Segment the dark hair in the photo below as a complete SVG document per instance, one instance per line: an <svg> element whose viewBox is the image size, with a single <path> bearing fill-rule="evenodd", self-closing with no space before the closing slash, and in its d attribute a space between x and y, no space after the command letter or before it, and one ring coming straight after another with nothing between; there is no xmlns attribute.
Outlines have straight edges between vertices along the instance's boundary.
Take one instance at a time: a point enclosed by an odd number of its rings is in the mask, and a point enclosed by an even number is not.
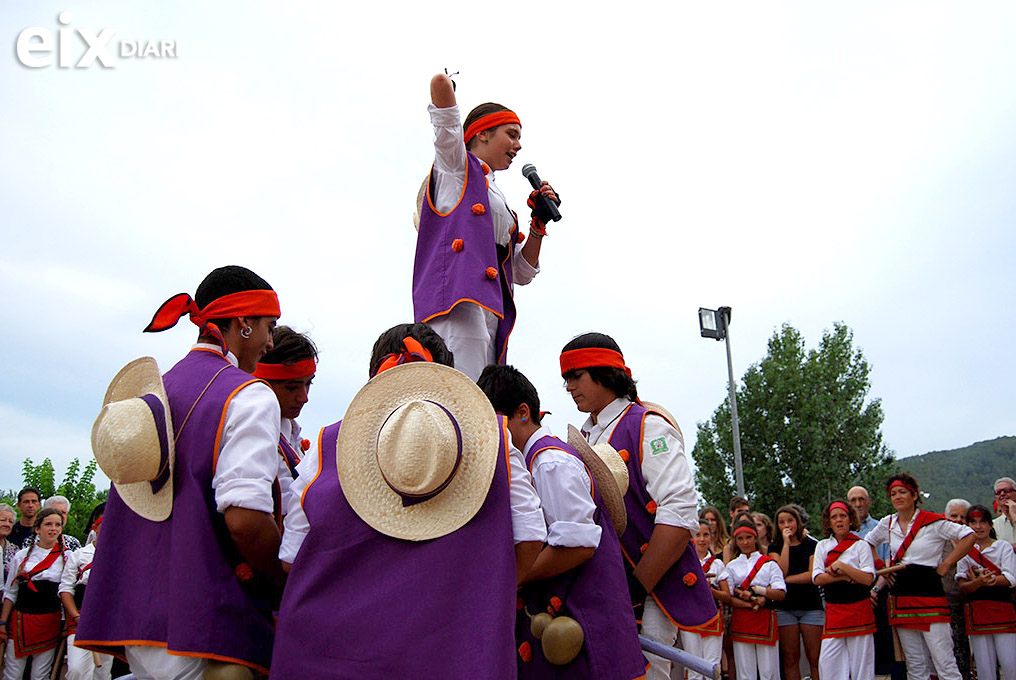
<svg viewBox="0 0 1016 680"><path fill-rule="evenodd" d="M194 300L198 307L202 308L218 298L234 293L252 290L274 290L265 280L252 271L241 266L232 265L218 268L209 273L199 285L194 296ZM213 323L225 334L229 329L232 319L210 319L208 323Z"/></svg>
<svg viewBox="0 0 1016 680"><path fill-rule="evenodd" d="M799 541L803 540L807 521L801 512L800 506L793 504L788 504L779 508L775 514L777 525L778 527L780 514L788 514L794 517L797 524L797 528L794 535ZM781 536L782 539L782 531Z"/></svg>
<svg viewBox="0 0 1016 680"><path fill-rule="evenodd" d="M20 503L25 493L34 493L39 501L42 501L42 496L41 491L37 488L33 486L27 486L19 491L17 498L17 502Z"/></svg>
<svg viewBox="0 0 1016 680"><path fill-rule="evenodd" d="M885 484L885 490L888 496L892 484L896 481L901 481L915 494L915 505L922 505L922 500L917 480L906 472L900 472L889 477Z"/></svg>
<svg viewBox="0 0 1016 680"><path fill-rule="evenodd" d="M750 519L747 521L739 521L734 524L731 531L731 537L735 533L738 528L747 527L751 529L755 533L756 549L760 548L759 542L757 534L757 529L752 521ZM731 540L732 555L735 557L742 554L737 545L736 540Z"/></svg>
<svg viewBox="0 0 1016 680"><path fill-rule="evenodd" d="M85 533L86 537L92 529L97 519L103 515L106 507L106 502L104 501L94 507L86 524Z"/></svg>
<svg viewBox="0 0 1016 680"><path fill-rule="evenodd" d="M754 528L754 520L750 512L742 510L737 512L732 519L731 526L743 521L747 521L751 522Z"/></svg>
<svg viewBox="0 0 1016 680"><path fill-rule="evenodd" d="M426 323L398 324L381 334L373 346L369 368L369 374L372 378L387 355L404 351L404 341L406 337L412 337L431 353L434 362L445 366L454 367L454 355L447 347L443 339Z"/></svg>
<svg viewBox="0 0 1016 680"><path fill-rule="evenodd" d="M43 508L35 517L33 523L33 528L39 528L43 520L48 516L55 515L59 516L61 520L61 524L63 524L65 520L62 513L54 508L50 507L51 508Z"/></svg>
<svg viewBox="0 0 1016 680"><path fill-rule="evenodd" d="M974 504L969 507L966 514L966 520L969 525L971 514L976 512L982 514L986 522L990 525L989 536L993 539L997 539L997 535L992 520L993 513L985 506L981 504Z"/></svg>
<svg viewBox="0 0 1016 680"><path fill-rule="evenodd" d="M463 132L469 128L474 122L480 118L490 114L510 110L505 106L492 102L488 102L479 105L472 109L463 122ZM475 135L467 144L467 150L471 149L473 142L476 140ZM495 126L487 129L493 129L500 126Z"/></svg>
<svg viewBox="0 0 1016 680"><path fill-rule="evenodd" d="M717 523L717 529L714 535L714 542L720 549L724 548L730 539L725 520L719 510L714 506L705 506L699 513L700 518L705 518L706 513L711 513L716 517Z"/></svg>
<svg viewBox="0 0 1016 680"><path fill-rule="evenodd" d="M835 499L824 508L821 517L821 528L824 535L829 536L833 533L831 528L830 515L832 504L839 503L846 505L848 514L850 530L856 531L860 529L860 521L856 511L849 502L839 499Z"/></svg>
<svg viewBox="0 0 1016 680"><path fill-rule="evenodd" d="M610 390L618 397L626 397L632 401L638 401L636 382L623 370L618 368L601 366L593 366L580 370L586 370L592 380L596 383ZM590 332L575 337L563 347L562 353L572 350L592 348L610 349L623 355L617 343L608 335L595 332ZM577 370L567 371L563 376L566 380L575 376Z"/></svg>
<svg viewBox="0 0 1016 680"><path fill-rule="evenodd" d="M477 384L490 401L496 412L511 417L523 403L529 407L531 419L535 425L540 425L540 403L537 390L532 384L522 373L512 366L508 365L489 365L484 368L479 377Z"/></svg>
<svg viewBox="0 0 1016 680"><path fill-rule="evenodd" d="M700 526L706 526L712 536L713 531L712 530L712 526L708 519L700 517L698 521Z"/></svg>
<svg viewBox="0 0 1016 680"><path fill-rule="evenodd" d="M259 361L265 363L291 365L307 359L318 359L318 351L316 346L310 338L303 334L297 332L285 325L275 327L273 331L273 349L265 354Z"/></svg>
<svg viewBox="0 0 1016 680"><path fill-rule="evenodd" d="M730 502L729 509L732 513L737 508L741 506L745 506L750 508L750 504L746 498L738 496L734 496Z"/></svg>

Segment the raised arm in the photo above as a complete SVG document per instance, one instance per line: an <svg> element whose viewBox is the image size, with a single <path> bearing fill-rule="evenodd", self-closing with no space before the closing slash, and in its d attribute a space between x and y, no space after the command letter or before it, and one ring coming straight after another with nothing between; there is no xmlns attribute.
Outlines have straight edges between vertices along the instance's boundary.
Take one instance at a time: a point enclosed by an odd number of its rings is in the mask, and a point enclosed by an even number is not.
<svg viewBox="0 0 1016 680"><path fill-rule="evenodd" d="M452 82L449 76L440 72L432 78L430 87L431 93L431 100L434 105L439 108L448 108L456 105L456 99Z"/></svg>

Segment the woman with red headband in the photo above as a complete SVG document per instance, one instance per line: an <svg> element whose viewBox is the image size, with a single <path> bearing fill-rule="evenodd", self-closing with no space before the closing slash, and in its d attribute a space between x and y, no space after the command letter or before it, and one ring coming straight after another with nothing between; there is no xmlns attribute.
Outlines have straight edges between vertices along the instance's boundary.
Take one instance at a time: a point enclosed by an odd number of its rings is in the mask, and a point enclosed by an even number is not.
<svg viewBox="0 0 1016 680"><path fill-rule="evenodd" d="M975 534L975 546L957 563L956 576L960 590L966 597L965 610L966 628L979 675L993 678L996 665L1001 667L1003 680L1016 680L1016 609L1013 605L1012 590L1016 580L1016 555L1007 541L997 541L990 510L982 505L973 505L966 512L966 522Z"/></svg>
<svg viewBox="0 0 1016 680"><path fill-rule="evenodd" d="M875 578L874 560L869 546L855 533L861 526L855 509L842 500L835 500L822 513L822 528L827 538L819 542L815 550L812 575L815 585L823 587L826 601L825 621L818 664L821 680L871 680L874 676L875 659L874 648L875 619L869 593Z"/></svg>
<svg viewBox="0 0 1016 680"><path fill-rule="evenodd" d="M494 172L507 169L521 148L521 122L514 112L492 102L475 107L460 128L460 115L450 77L440 73L432 78L430 114L435 133L435 160L431 173L418 198L419 230L414 269L413 294L415 321L430 323L456 357L455 367L476 380L486 364L505 363L508 338L515 321L514 285L527 285L539 271L539 256L549 217L534 190L530 198L533 214L528 237L523 241L517 219L494 180ZM560 201L545 181L539 193L556 203Z"/></svg>
<svg viewBox="0 0 1016 680"><path fill-rule="evenodd" d="M786 585L782 573L776 561L759 553L757 530L750 518L734 524L732 541L734 556L719 577L721 599L729 601L733 608L729 634L732 640L738 680L776 680L779 676L779 659L776 646L778 639L776 615L771 603L784 599L786 592Z"/></svg>
<svg viewBox="0 0 1016 680"><path fill-rule="evenodd" d="M919 509L920 495L917 481L910 474L900 473L890 477L886 484L886 491L896 512L884 518L864 538L874 548L885 543L889 544L890 566L903 566L902 570L880 577L874 589L876 593L885 583L889 583L889 621L897 633L906 658L908 678L912 680L924 680L933 672L942 680L957 680L961 678L953 651L949 609L940 578L972 548L975 539L970 527L950 522L942 515ZM957 546L942 560L943 551L950 540Z"/></svg>
<svg viewBox="0 0 1016 680"><path fill-rule="evenodd" d="M105 502L93 509L88 535L93 539L83 547L73 552L66 560L59 589L59 595L65 611L67 642L67 680L107 680L111 677L113 656L104 654L94 654L87 650L74 646L75 633L94 558L103 517Z"/></svg>
<svg viewBox="0 0 1016 680"><path fill-rule="evenodd" d="M303 452L309 448L310 441L300 439L301 428L296 419L309 399L309 390L316 373L318 355L316 346L307 336L297 332L286 326L277 326L273 332L273 348L258 362L254 377L266 380L279 400L281 414L279 447L279 465L276 518L281 521L289 506L289 489L297 474L297 467Z"/></svg>
<svg viewBox="0 0 1016 680"><path fill-rule="evenodd" d="M579 411L590 414L581 430L591 445L607 442L620 454L628 469L630 482L624 501L629 522L621 538L633 606L641 609L642 634L662 644L672 647L679 633L678 626L693 627L708 626L718 616L714 600L690 537L698 531L697 503L698 498L684 448L683 435L671 416L659 407L648 408L638 401L637 388L616 341L603 333L584 333L566 344L560 356L561 376ZM670 678L670 661L649 654L649 680Z"/></svg>

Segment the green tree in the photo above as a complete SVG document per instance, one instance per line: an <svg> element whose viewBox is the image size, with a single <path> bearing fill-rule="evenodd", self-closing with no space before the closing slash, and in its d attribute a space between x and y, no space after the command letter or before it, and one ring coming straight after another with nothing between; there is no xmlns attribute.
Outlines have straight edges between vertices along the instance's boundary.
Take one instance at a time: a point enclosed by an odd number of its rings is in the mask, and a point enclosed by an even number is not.
<svg viewBox="0 0 1016 680"><path fill-rule="evenodd" d="M856 483L867 487L875 501L871 512L876 518L890 511L881 489L885 478L895 469L893 452L882 443L881 426L883 415L879 399L867 400L870 368L860 349L853 348L853 334L846 325L836 323L831 331L824 332L818 348L807 351L801 333L787 323L769 339L767 356L747 370L737 392L745 489L752 507L771 515L779 506L792 502L804 506L811 516L810 528L817 534L822 507L834 498L845 498L848 488ZM698 423L696 443L692 453L697 467L696 478L700 492L709 503L724 508L735 493L730 407L729 397L718 407L709 421Z"/></svg>
<svg viewBox="0 0 1016 680"><path fill-rule="evenodd" d="M56 474L51 460L47 458L37 465L29 458L24 461L22 470L23 486L32 486L41 490L43 499L59 494L69 500L71 508L64 530L65 534L74 536L83 542L86 525L93 509L107 498L108 490L96 491L93 481L96 470L96 460L90 460L82 471L79 459L75 458L69 464L62 481L59 485L55 484ZM15 504L19 489L7 491L3 500L11 505Z"/></svg>

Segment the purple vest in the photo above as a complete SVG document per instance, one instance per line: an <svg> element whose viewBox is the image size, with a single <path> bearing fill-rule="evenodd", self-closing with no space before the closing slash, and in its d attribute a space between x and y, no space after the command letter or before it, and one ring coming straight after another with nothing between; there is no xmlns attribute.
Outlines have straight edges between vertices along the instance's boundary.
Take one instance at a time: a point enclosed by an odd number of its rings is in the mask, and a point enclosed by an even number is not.
<svg viewBox="0 0 1016 680"><path fill-rule="evenodd" d="M513 297L513 274L514 242L509 242L506 254L500 258L494 240L487 183L479 159L467 152L468 161L464 190L459 202L447 215L438 214L427 199L422 210L414 264L413 287L414 322L426 322L448 313L459 303L466 302L478 304L497 316L499 321L495 343L497 363L505 363L508 338L515 323L516 313ZM500 273L492 279L486 275L490 267ZM457 250L453 247L459 240L462 247ZM474 206L482 206L482 210L473 211ZM510 234L515 237L517 229Z"/></svg>
<svg viewBox="0 0 1016 680"><path fill-rule="evenodd" d="M612 447L619 451L625 450L629 453L626 463L629 473L629 489L624 498L628 519L627 528L621 538L621 544L627 568L632 569L641 556L642 546L648 543L655 525L655 518L648 508L653 499L649 493L641 469L644 419L650 413L666 418L660 413L648 411L640 404L632 403L622 415L609 440ZM659 581L652 594L657 603L674 622L686 627L698 626L711 620L718 612L693 544L690 540L684 553ZM695 575L693 586L685 585L684 576L690 573Z"/></svg>
<svg viewBox="0 0 1016 680"><path fill-rule="evenodd" d="M519 662L519 679L567 678L599 680L626 680L645 677L647 665L638 640L638 630L628 593L621 552L615 529L608 513L603 506L594 480L591 492L597 507L595 519L602 531L599 545L591 558L583 564L554 578L523 586L522 595L526 607L531 614L546 610L552 595L560 598L563 604L561 612L577 620L584 630L584 644L581 654L567 666L553 666L544 658L540 641L532 636L526 612L519 612L518 643L528 642L532 652L531 662ZM549 448L557 449L581 459L573 448L558 438L547 435L535 442L526 458L527 466L532 469L533 458L541 451Z"/></svg>
<svg viewBox="0 0 1016 680"><path fill-rule="evenodd" d="M173 513L165 522L152 522L132 512L123 502L113 486L110 491L103 522L103 549L96 552L77 634L78 644L103 651L124 644L154 644L186 655L233 661L267 673L269 667L273 633L271 624L242 589L224 550L236 550L231 544L224 548L224 519L216 510L211 483L217 451L219 427L233 393L255 380L248 374L232 366L217 352L193 350L163 376L174 425L177 431ZM210 380L210 384L180 432L189 410Z"/></svg>
<svg viewBox="0 0 1016 680"><path fill-rule="evenodd" d="M515 676L514 623L516 578L504 427L502 422L499 455L490 491L477 514L459 530L433 540L416 542L391 538L370 527L352 510L342 491L336 468L336 441L341 422L322 429L320 470L304 492L303 507L311 528L293 564L279 614L271 676L272 680L326 680L378 678L419 678L512 680Z"/></svg>

